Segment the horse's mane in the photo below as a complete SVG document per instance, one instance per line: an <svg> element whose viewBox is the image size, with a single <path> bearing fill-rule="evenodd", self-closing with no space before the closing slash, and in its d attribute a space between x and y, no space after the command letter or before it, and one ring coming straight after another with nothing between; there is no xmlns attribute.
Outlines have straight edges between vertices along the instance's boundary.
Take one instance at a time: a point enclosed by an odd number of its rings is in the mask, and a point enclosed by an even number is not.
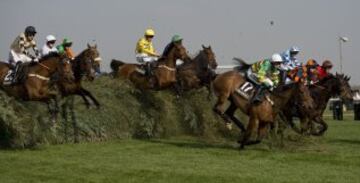
<svg viewBox="0 0 360 183"><path fill-rule="evenodd" d="M43 62L43 61L56 57L57 58L61 56L59 53L55 52L50 52L50 53L46 55L41 58L40 58L39 62Z"/></svg>
<svg viewBox="0 0 360 183"><path fill-rule="evenodd" d="M313 85L310 85L309 89L312 97L315 98L322 97L319 95L323 95L324 94L323 91L326 90L332 95L339 91L335 91L331 88L334 86L338 86L339 85L338 81L334 75L332 74L329 75L321 80L317 83ZM331 91L328 90L330 89Z"/></svg>
<svg viewBox="0 0 360 183"><path fill-rule="evenodd" d="M157 64L159 65L162 64L166 64L167 59L170 52L174 50L175 46L171 46L167 53L165 54L167 55L163 55L157 60Z"/></svg>
<svg viewBox="0 0 360 183"><path fill-rule="evenodd" d="M296 87L299 83L289 83L291 84L287 84L279 85L279 86L275 88L274 93L276 93L283 92L292 88Z"/></svg>
<svg viewBox="0 0 360 183"><path fill-rule="evenodd" d="M84 54L90 49L88 48L87 48L82 51L76 56L75 57L74 59L77 60L82 59L83 56L84 58Z"/></svg>
<svg viewBox="0 0 360 183"><path fill-rule="evenodd" d="M164 56L160 57L157 61L158 64L162 64L167 62L166 61L167 57L162 57Z"/></svg>
<svg viewBox="0 0 360 183"><path fill-rule="evenodd" d="M336 78L333 74L329 74L328 76L322 79L319 83L320 84L324 84L330 81L331 80L336 79Z"/></svg>

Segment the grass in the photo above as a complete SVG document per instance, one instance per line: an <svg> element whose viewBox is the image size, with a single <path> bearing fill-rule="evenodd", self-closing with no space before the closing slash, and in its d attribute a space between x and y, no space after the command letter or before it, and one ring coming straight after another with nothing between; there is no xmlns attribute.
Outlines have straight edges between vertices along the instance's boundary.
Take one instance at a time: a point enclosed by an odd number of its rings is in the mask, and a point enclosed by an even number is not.
<svg viewBox="0 0 360 183"><path fill-rule="evenodd" d="M194 182L275 182L360 182L360 123L348 120L344 122L330 121L330 128L324 137L317 138L313 137L299 137L294 141L287 141L286 147L270 147L268 142L248 148L244 151L238 151L236 143L231 141L215 142L207 142L201 141L197 138L185 136L165 139L139 140L115 140L103 142L55 145L44 145L31 150L0 150L0 182L148 182L162 182L166 183L173 182L189 183Z"/></svg>

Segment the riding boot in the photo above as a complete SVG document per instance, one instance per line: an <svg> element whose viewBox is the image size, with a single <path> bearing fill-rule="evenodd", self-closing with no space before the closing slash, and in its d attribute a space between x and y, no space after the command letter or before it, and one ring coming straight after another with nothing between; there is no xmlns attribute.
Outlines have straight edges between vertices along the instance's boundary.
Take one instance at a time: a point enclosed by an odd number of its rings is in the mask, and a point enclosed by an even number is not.
<svg viewBox="0 0 360 183"><path fill-rule="evenodd" d="M251 102L252 104L256 104L260 103L263 99L264 92L265 88L263 86L259 86L255 93L255 94L252 99Z"/></svg>
<svg viewBox="0 0 360 183"><path fill-rule="evenodd" d="M286 84L287 76L287 71L282 71L281 74L281 83Z"/></svg>
<svg viewBox="0 0 360 183"><path fill-rule="evenodd" d="M20 75L19 73L22 68L22 64L21 62L17 62L15 66L13 71L13 75L12 84L17 84L19 81L19 75Z"/></svg>
<svg viewBox="0 0 360 183"><path fill-rule="evenodd" d="M152 74L151 63L149 62L148 61L145 65L146 76L152 76Z"/></svg>

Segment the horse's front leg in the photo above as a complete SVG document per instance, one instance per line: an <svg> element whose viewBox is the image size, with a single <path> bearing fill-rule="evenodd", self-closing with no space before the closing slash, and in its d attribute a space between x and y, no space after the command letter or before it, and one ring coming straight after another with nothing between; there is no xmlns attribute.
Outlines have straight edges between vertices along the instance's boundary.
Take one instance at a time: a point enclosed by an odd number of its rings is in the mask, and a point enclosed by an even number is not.
<svg viewBox="0 0 360 183"><path fill-rule="evenodd" d="M57 115L59 112L59 108L58 101L56 93L49 93L49 104L51 103L50 101L54 101L54 110L53 108L51 112L52 116L51 119L53 123L56 123L57 119Z"/></svg>
<svg viewBox="0 0 360 183"><path fill-rule="evenodd" d="M251 137L253 133L253 132L258 130L259 123L259 119L252 115L251 115L249 119L249 122L245 132L245 134L241 142L241 144L240 149L244 149L245 147L245 145L249 145L253 143L251 141Z"/></svg>
<svg viewBox="0 0 360 183"><path fill-rule="evenodd" d="M310 134L317 136L321 136L327 131L328 127L327 123L323 120L321 116L319 116L315 118L314 121L315 122L321 125L322 127L319 132L316 132Z"/></svg>
<svg viewBox="0 0 360 183"><path fill-rule="evenodd" d="M183 87L182 82L181 80L177 80L177 81L178 82L174 83L173 88L176 94L177 99L178 98L183 95Z"/></svg>
<svg viewBox="0 0 360 183"><path fill-rule="evenodd" d="M68 115L69 101L69 97L73 97L74 96L70 96L66 98L64 103L63 103L61 107L62 107L61 113L62 111L62 117L64 121L64 134L65 142L69 141L68 140Z"/></svg>
<svg viewBox="0 0 360 183"><path fill-rule="evenodd" d="M91 97L90 98L96 106L98 108L100 108L100 104L94 96L87 90L82 87L81 88L81 92L87 96Z"/></svg>
<svg viewBox="0 0 360 183"><path fill-rule="evenodd" d="M91 108L90 107L90 103L86 96L82 91L80 88L76 93L76 94L81 96L84 102L87 109Z"/></svg>
<svg viewBox="0 0 360 183"><path fill-rule="evenodd" d="M232 124L230 123L232 122L228 121L229 119L233 121L241 130L243 132L247 131L246 130L242 122L234 116L235 112L237 108L237 107L233 101L231 101L231 103L227 110L225 112L223 116L224 116L225 120L229 123L228 125Z"/></svg>
<svg viewBox="0 0 360 183"><path fill-rule="evenodd" d="M79 142L79 126L78 128L75 112L74 105L75 101L74 103L74 97L72 97L71 96L70 101L69 107L72 121L74 133L74 142L77 143Z"/></svg>
<svg viewBox="0 0 360 183"><path fill-rule="evenodd" d="M211 84L212 85L211 83L208 84L206 84L205 87L207 88L208 92L208 97L207 95L208 100L211 100L213 95L213 92Z"/></svg>

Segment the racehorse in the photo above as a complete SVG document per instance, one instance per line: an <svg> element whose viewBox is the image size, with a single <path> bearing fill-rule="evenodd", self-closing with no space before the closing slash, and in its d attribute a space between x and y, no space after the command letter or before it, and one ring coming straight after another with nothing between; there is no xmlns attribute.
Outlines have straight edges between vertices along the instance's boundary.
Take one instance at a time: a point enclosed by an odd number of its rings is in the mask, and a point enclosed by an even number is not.
<svg viewBox="0 0 360 183"><path fill-rule="evenodd" d="M97 45L91 46L88 44L86 49L79 54L72 62L72 71L74 72L75 80L68 82L64 81L64 78L60 78L59 82L56 82L62 96L67 98L62 107L62 116L65 122L65 134L67 134L68 114L67 116L69 110L72 121L72 123L74 130L74 141L78 142L79 133L74 109L74 95L80 95L83 99L87 108L90 108L90 103L87 97L89 97L97 108L100 108L100 104L96 98L92 95L90 91L87 90L81 85L84 75L88 80L93 81L95 77L95 70L101 66L99 64L101 60L100 55L97 49Z"/></svg>
<svg viewBox="0 0 360 183"><path fill-rule="evenodd" d="M199 88L203 86L206 86L209 92L208 97L209 99L211 95L211 83L215 77L216 74L215 71L218 65L216 61L214 52L212 50L211 46L206 47L202 44L202 49L195 58L191 61L185 63L177 68L177 80L178 80L177 84L179 85L180 93L184 90L188 90L195 89Z"/></svg>
<svg viewBox="0 0 360 183"><path fill-rule="evenodd" d="M327 123L323 119L323 114L327 106L327 104L330 98L340 96L341 99L345 101L352 100L352 91L349 83L350 77L346 76L343 74L338 74L330 75L322 80L318 83L311 85L309 89L312 97L316 102L314 108L310 111L296 105L301 103L298 98L294 98L289 103L288 107L284 108L282 118L297 132L303 134L307 134L311 126L312 128L312 122L318 123L321 127L320 131L315 132L311 131L310 134L316 136L323 135L328 128ZM301 123L301 131L297 128L293 121L294 111L296 111Z"/></svg>
<svg viewBox="0 0 360 183"><path fill-rule="evenodd" d="M268 126L273 127L275 118L278 113L288 102L292 97L299 97L303 100L304 107L311 108L313 104L313 101L306 86L301 83L297 83L289 85L280 86L271 92L270 96L258 104L253 104L247 99L238 94L238 89L248 80L239 71L229 71L217 76L213 83L214 91L218 98L217 102L214 107L215 112L228 122L232 121L243 131L245 131L245 135L241 141L241 148L245 148L245 145L250 145L260 143L262 139L267 133ZM244 127L241 121L237 119L234 115L237 108L249 116L249 122L247 128ZM243 62L240 70L246 70L250 68L250 65ZM230 101L230 105L225 112L224 105L227 99ZM256 131L258 135L257 140L253 141L250 138Z"/></svg>
<svg viewBox="0 0 360 183"><path fill-rule="evenodd" d="M69 81L74 79L73 73L71 67L69 60L65 57L56 53L52 53L40 59L38 63L35 62L28 65L28 71L25 76L19 84L13 85L6 85L2 82L0 84L1 88L9 95L27 101L40 101L46 103L50 112L52 121L55 122L56 120L58 109L58 102L56 96L56 92L50 91L50 78L56 75L64 79L64 81ZM5 77L9 72L10 68L9 64L2 62L0 64L0 81L2 81L4 81ZM52 99L54 102L55 108L51 110L51 103Z"/></svg>
<svg viewBox="0 0 360 183"><path fill-rule="evenodd" d="M158 90L167 88L174 85L176 82L176 67L175 69L177 59L184 60L188 60L190 59L188 55L186 50L181 43L175 43L173 47L170 49L169 53L166 57L162 57L155 63L157 64L153 70L153 73L150 77L143 74L142 70L142 66L138 64L127 64L121 61L117 60L112 60L111 67L115 76L119 75L128 79L137 87L141 89L156 89Z"/></svg>
<svg viewBox="0 0 360 183"><path fill-rule="evenodd" d="M80 95L83 99L88 109L91 105L87 97L91 99L94 105L98 108L100 107L100 104L94 96L87 90L82 86L82 80L85 75L88 80L93 81L95 77L95 70L99 67L99 63L101 59L100 55L97 49L97 45L91 46L88 44L86 49L81 52L72 62L72 70L74 74L75 79L71 82L64 82L61 78L57 84L60 90L61 94L65 97L71 95Z"/></svg>

